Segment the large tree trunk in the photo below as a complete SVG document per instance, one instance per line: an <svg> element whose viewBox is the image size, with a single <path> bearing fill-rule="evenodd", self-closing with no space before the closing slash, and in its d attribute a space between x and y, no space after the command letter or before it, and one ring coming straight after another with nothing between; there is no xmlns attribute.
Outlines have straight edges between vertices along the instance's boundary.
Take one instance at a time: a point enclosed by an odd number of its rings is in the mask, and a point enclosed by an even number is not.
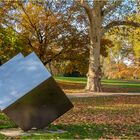
<svg viewBox="0 0 140 140"><path fill-rule="evenodd" d="M101 74L100 57L100 50L101 46L99 45L101 45L102 27L101 23L102 21L101 16L100 7L97 7L97 9L95 9L89 18L90 26L89 30L90 36L90 49L89 64L89 68L87 76L87 83L86 90L91 91L97 92L101 92L102 91L101 88Z"/></svg>
<svg viewBox="0 0 140 140"><path fill-rule="evenodd" d="M90 50L89 64L89 68L87 76L87 83L86 90L91 91L99 92L103 91L101 89L101 73L100 58L100 45L99 43L95 44L98 46L91 47Z"/></svg>

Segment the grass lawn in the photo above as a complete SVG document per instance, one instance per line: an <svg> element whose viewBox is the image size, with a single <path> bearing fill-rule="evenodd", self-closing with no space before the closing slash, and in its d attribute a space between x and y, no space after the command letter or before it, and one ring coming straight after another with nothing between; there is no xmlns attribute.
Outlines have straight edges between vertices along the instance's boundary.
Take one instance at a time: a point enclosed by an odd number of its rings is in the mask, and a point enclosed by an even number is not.
<svg viewBox="0 0 140 140"><path fill-rule="evenodd" d="M83 139L87 138L96 139L103 138L107 139L111 138L118 139L116 138L133 139L140 139L140 96L111 96L107 97L99 97L81 98L77 98L71 99L75 107L70 111L55 121L54 123L50 125L48 129L53 130L61 129L67 131L66 133L60 134L54 134L46 133L40 130L38 130L36 134L32 134L31 136L26 136L16 137L16 139L71 139ZM0 129L4 128L15 127L16 127L5 115L1 113L0 116ZM6 137L2 135L0 135L0 139L6 139ZM13 138L7 137L7 139L11 139Z"/></svg>
<svg viewBox="0 0 140 140"><path fill-rule="evenodd" d="M102 87L104 92L140 92L140 80L131 81L125 80L107 80L103 79L102 82ZM82 92L86 92L83 90L86 85L86 78L84 77L85 78L81 77L83 78L79 77L81 78L73 77L55 77L55 78L63 89L67 92L65 93L71 93Z"/></svg>

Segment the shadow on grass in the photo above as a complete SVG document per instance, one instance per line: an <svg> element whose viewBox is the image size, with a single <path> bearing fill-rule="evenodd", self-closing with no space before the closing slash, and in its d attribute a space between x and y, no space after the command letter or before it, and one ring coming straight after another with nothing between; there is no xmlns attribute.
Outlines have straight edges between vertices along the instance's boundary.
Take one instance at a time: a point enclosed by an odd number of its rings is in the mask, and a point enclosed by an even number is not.
<svg viewBox="0 0 140 140"><path fill-rule="evenodd" d="M67 132L63 133L50 133L45 130L37 130L35 133L35 131L29 135L19 136L15 138L24 139L28 139L32 140L37 139L74 139L97 139L101 138L108 139L117 138L128 139L130 138L135 139L140 138L140 129L139 125L118 125L100 124L88 124L85 123L81 124L76 124L74 125L70 124L66 125L62 124L56 125L50 125L47 130L55 131L59 130L63 130ZM0 139L8 139L11 137L6 137L2 135L0 135Z"/></svg>
<svg viewBox="0 0 140 140"><path fill-rule="evenodd" d="M79 124L75 125L65 125L59 124L61 125L50 125L48 128L48 130L54 131L54 132L58 130L63 130L67 132L61 133L50 133L45 130L38 130L35 132L33 132L30 136L30 132L28 136L24 135L26 136L19 136L19 138L24 139L60 139L58 138L65 139L78 139L93 138L98 139L96 138L101 138L103 136L104 130L104 126L102 125L98 126L98 125ZM4 128L6 129L11 128L12 125L2 125L4 126L0 126L0 129ZM9 137L4 137L6 136L0 134L0 139L8 138Z"/></svg>

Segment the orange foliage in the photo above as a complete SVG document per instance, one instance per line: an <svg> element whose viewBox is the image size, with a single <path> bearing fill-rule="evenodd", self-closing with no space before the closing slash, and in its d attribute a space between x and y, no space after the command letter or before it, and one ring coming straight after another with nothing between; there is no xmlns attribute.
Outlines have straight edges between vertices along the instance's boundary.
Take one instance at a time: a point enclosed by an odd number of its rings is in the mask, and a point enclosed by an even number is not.
<svg viewBox="0 0 140 140"><path fill-rule="evenodd" d="M128 66L123 63L119 63L121 64L114 64L109 68L107 74L106 72L106 77L107 75L108 79L126 79L128 80L138 78L136 79L140 78L140 67L138 68L133 67L135 66Z"/></svg>

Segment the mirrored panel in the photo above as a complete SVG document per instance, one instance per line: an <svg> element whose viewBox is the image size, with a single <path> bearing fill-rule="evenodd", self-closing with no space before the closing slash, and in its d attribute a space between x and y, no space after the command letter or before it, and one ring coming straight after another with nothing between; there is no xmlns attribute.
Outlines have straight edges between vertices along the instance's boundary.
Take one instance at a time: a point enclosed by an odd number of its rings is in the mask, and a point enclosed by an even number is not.
<svg viewBox="0 0 140 140"><path fill-rule="evenodd" d="M15 102L17 100L23 96L31 90L50 77L51 75L48 71L44 66L40 60L36 55L35 53L32 53L23 59L21 59L21 54L13 59L14 61L10 60L7 64L4 69L4 65L0 67L3 67L3 70L0 70L0 100L0 109L2 110L4 109Z"/></svg>
<svg viewBox="0 0 140 140"><path fill-rule="evenodd" d="M16 64L17 63L22 59L24 59L24 56L20 53L14 57L2 65L0 67L0 75L4 74L1 72L3 72L7 71L10 67L14 67Z"/></svg>

